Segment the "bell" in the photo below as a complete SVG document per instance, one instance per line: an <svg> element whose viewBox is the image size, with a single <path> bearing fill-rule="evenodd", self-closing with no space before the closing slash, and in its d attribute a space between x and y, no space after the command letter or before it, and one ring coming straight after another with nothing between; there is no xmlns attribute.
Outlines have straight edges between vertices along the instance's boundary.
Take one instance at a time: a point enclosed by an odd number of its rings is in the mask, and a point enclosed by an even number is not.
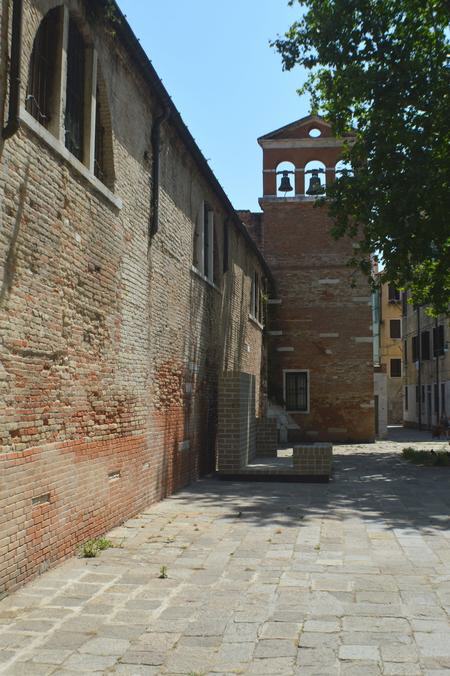
<svg viewBox="0 0 450 676"><path fill-rule="evenodd" d="M293 190L293 189L290 182L289 176L289 172L287 171L282 171L282 175L279 188L279 192L283 192L285 193Z"/></svg>
<svg viewBox="0 0 450 676"><path fill-rule="evenodd" d="M307 195L321 195L325 193L325 189L320 180L319 176L319 172L316 168L311 171L311 176L309 186L306 192Z"/></svg>

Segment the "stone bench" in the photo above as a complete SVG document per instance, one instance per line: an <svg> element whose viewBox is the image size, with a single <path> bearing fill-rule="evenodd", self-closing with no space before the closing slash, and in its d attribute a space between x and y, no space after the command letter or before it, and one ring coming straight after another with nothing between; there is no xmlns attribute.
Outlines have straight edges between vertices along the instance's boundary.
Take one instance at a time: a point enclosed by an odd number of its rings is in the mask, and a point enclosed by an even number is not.
<svg viewBox="0 0 450 676"><path fill-rule="evenodd" d="M321 443L307 444L296 444L293 449L293 468L296 473L303 475L314 476L329 477L331 473L332 461L332 443Z"/></svg>

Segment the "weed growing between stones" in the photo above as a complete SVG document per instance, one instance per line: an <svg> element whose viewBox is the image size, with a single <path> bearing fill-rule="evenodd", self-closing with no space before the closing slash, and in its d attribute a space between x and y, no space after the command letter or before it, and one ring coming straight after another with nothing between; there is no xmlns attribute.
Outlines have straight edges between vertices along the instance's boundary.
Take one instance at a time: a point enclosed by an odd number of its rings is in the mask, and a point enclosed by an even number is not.
<svg viewBox="0 0 450 676"><path fill-rule="evenodd" d="M160 568L159 579L167 579L168 577L168 575L167 566L163 565Z"/></svg>
<svg viewBox="0 0 450 676"><path fill-rule="evenodd" d="M411 447L407 447L402 450L403 457L408 461L418 465L429 466L450 466L450 453L444 450L439 451L429 450L418 450Z"/></svg>
<svg viewBox="0 0 450 676"><path fill-rule="evenodd" d="M86 558L94 558L102 551L111 547L113 547L113 543L104 537L100 537L102 538L92 539L87 541L80 549L80 553L81 557Z"/></svg>

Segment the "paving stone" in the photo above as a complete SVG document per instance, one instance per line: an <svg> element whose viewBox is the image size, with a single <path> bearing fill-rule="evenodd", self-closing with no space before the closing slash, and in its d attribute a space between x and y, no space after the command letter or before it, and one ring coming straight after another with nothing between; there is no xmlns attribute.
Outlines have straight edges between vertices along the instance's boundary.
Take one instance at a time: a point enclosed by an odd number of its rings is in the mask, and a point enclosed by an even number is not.
<svg viewBox="0 0 450 676"><path fill-rule="evenodd" d="M149 651L131 649L133 650L128 651L120 657L120 662L126 664L133 664L151 666L159 666L163 664L166 658L166 654Z"/></svg>
<svg viewBox="0 0 450 676"><path fill-rule="evenodd" d="M303 632L328 633L334 633L340 630L340 621L338 620L319 619L315 620L311 619L312 620L306 620L303 626Z"/></svg>
<svg viewBox="0 0 450 676"><path fill-rule="evenodd" d="M71 669L82 673L101 672L103 673L116 663L116 657L95 655L91 654L74 654L65 661L62 668Z"/></svg>
<svg viewBox="0 0 450 676"><path fill-rule="evenodd" d="M417 662L418 658L417 650L415 645L394 644L385 645L381 644L381 656L384 662L398 662L402 663Z"/></svg>
<svg viewBox="0 0 450 676"><path fill-rule="evenodd" d="M445 633L429 633L415 632L414 637L418 646L420 654L426 657L450 657L450 626L449 631Z"/></svg>
<svg viewBox="0 0 450 676"><path fill-rule="evenodd" d="M128 640L122 639L117 639L105 638L93 638L82 645L78 650L82 653L86 653L94 655L113 656L123 655L129 647L130 643Z"/></svg>
<svg viewBox="0 0 450 676"><path fill-rule="evenodd" d="M42 646L46 649L70 649L75 650L92 638L92 634L88 633L74 632L68 632L57 630L50 637Z"/></svg>
<svg viewBox="0 0 450 676"><path fill-rule="evenodd" d="M340 635L338 634L305 632L300 635L298 643L299 647L306 648L326 647L336 649L340 644Z"/></svg>
<svg viewBox="0 0 450 676"><path fill-rule="evenodd" d="M238 643L241 642L252 642L256 641L258 634L259 623L242 623L230 622L227 627L223 635L224 642Z"/></svg>
<svg viewBox="0 0 450 676"><path fill-rule="evenodd" d="M260 639L256 645L254 654L256 658L271 658L295 656L297 652L296 646L294 640L274 639Z"/></svg>
<svg viewBox="0 0 450 676"><path fill-rule="evenodd" d="M387 676L422 676L423 672L420 666L411 663L407 664L403 664L396 662L383 662L383 673Z"/></svg>
<svg viewBox="0 0 450 676"><path fill-rule="evenodd" d="M339 659L344 660L351 660L378 661L380 656L378 648L370 645L342 645L339 650Z"/></svg>
<svg viewBox="0 0 450 676"><path fill-rule="evenodd" d="M400 618L385 617L381 618L375 617L343 617L343 629L347 631L365 631L374 632L378 631L382 632L386 632L409 633L409 625L406 619Z"/></svg>
<svg viewBox="0 0 450 676"><path fill-rule="evenodd" d="M266 622L261 627L259 634L261 638L268 639L289 639L293 640L297 638L302 627L302 623L276 622Z"/></svg>
<svg viewBox="0 0 450 676"><path fill-rule="evenodd" d="M44 650L37 648L33 651L31 659L32 662L46 664L52 664L56 665L61 664L72 654L72 650Z"/></svg>
<svg viewBox="0 0 450 676"><path fill-rule="evenodd" d="M253 659L246 673L251 674L267 674L288 676L294 673L294 662L292 658L266 658L264 659Z"/></svg>
<svg viewBox="0 0 450 676"><path fill-rule="evenodd" d="M160 668L156 667L137 665L117 664L114 668L112 673L117 674L124 676L157 676L160 672Z"/></svg>
<svg viewBox="0 0 450 676"><path fill-rule="evenodd" d="M180 673L184 674L188 674L192 672L203 674L209 670L215 660L215 656L209 648L197 648L181 647L174 650L169 656L165 664L164 672L176 674Z"/></svg>

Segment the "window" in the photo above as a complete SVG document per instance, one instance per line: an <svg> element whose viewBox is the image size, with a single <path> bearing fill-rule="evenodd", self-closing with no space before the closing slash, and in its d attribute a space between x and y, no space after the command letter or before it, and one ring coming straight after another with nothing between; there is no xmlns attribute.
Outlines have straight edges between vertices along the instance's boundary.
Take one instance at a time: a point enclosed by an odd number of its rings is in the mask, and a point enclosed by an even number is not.
<svg viewBox="0 0 450 676"><path fill-rule="evenodd" d="M309 387L307 371L284 371L284 395L286 410L293 412L309 412L309 395L308 391Z"/></svg>
<svg viewBox="0 0 450 676"><path fill-rule="evenodd" d="M217 243L215 234L214 219L214 212L205 200L201 206L194 231L193 252L193 265L200 274L213 283L217 282L218 270Z"/></svg>
<svg viewBox="0 0 450 676"><path fill-rule="evenodd" d="M425 387L423 384L421 387L421 400L424 405L425 402Z"/></svg>
<svg viewBox="0 0 450 676"><path fill-rule="evenodd" d="M404 390L404 394L405 410L408 411L408 386L405 386Z"/></svg>
<svg viewBox="0 0 450 676"><path fill-rule="evenodd" d="M394 287L390 285L388 285L388 302L391 303L396 303L400 301L400 291L398 290Z"/></svg>
<svg viewBox="0 0 450 676"><path fill-rule="evenodd" d="M67 73L65 119L65 144L69 151L81 161L83 161L84 118L84 93L85 71L85 55L84 42L81 34L75 22L70 18L69 25L67 63Z"/></svg>
<svg viewBox="0 0 450 676"><path fill-rule="evenodd" d="M430 331L426 331L421 333L421 356L422 360L429 360L430 358Z"/></svg>
<svg viewBox="0 0 450 676"><path fill-rule="evenodd" d="M433 353L434 357L444 355L444 325L440 325L437 327L433 328Z"/></svg>
<svg viewBox="0 0 450 676"><path fill-rule="evenodd" d="M415 390L415 399L417 405L419 402L419 387L420 386L416 385Z"/></svg>
<svg viewBox="0 0 450 676"><path fill-rule="evenodd" d="M390 377L401 377L401 359L390 359Z"/></svg>
<svg viewBox="0 0 450 676"><path fill-rule="evenodd" d="M433 388L434 392L434 412L437 413L438 413L439 409L439 389L438 384L435 383Z"/></svg>
<svg viewBox="0 0 450 676"><path fill-rule="evenodd" d="M250 314L252 318L257 320L262 325L264 321L264 310L263 293L262 284L260 276L258 272L254 271L252 279L251 291Z"/></svg>
<svg viewBox="0 0 450 676"><path fill-rule="evenodd" d="M407 363L408 359L408 346L406 338L403 342L403 359L405 364Z"/></svg>
<svg viewBox="0 0 450 676"><path fill-rule="evenodd" d="M25 107L27 112L61 142L73 156L85 165L90 172L109 188L113 188L114 173L113 164L112 131L104 86L98 64L96 51L88 45L77 22L62 5L46 13L35 36L30 63Z"/></svg>
<svg viewBox="0 0 450 676"><path fill-rule="evenodd" d="M60 8L56 8L47 13L40 25L34 41L30 63L25 108L39 123L48 128L52 117L56 75L55 69L56 61L56 51L57 41L54 36L58 34L61 13Z"/></svg>
<svg viewBox="0 0 450 676"><path fill-rule="evenodd" d="M400 339L401 337L401 320L397 319L392 319L394 320L390 320L390 338L393 339Z"/></svg>
<svg viewBox="0 0 450 676"><path fill-rule="evenodd" d="M408 292L404 291L402 293L402 316L406 317L408 313L407 293Z"/></svg>
<svg viewBox="0 0 450 676"><path fill-rule="evenodd" d="M418 338L419 337L416 336L412 337L412 361L415 362L418 360Z"/></svg>

